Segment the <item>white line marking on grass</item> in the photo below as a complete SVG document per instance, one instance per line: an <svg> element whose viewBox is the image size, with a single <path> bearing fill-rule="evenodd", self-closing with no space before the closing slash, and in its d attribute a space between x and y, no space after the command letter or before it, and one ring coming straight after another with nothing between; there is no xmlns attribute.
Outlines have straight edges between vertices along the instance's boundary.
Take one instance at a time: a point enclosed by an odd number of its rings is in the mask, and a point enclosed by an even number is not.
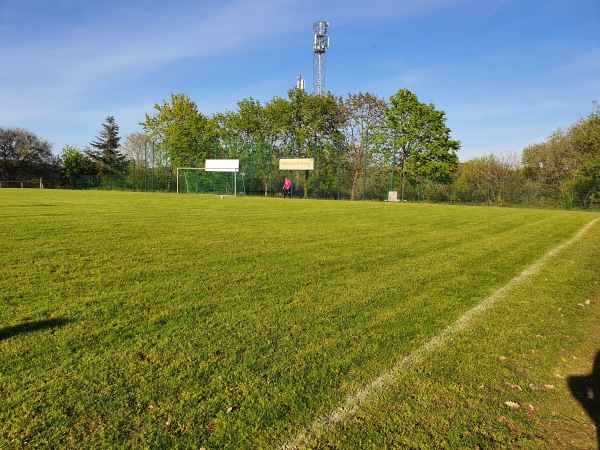
<svg viewBox="0 0 600 450"><path fill-rule="evenodd" d="M347 397L343 403L329 414L316 419L310 427L283 445L281 449L288 450L305 448L317 442L320 436L335 424L343 422L352 417L362 405L389 386L396 380L404 369L410 366L424 361L426 357L434 351L442 347L455 335L466 328L474 318L487 310L500 298L513 288L539 271L548 260L572 244L587 232L596 222L600 221L600 216L590 222L571 239L559 245L550 251L533 264L466 313L436 336L432 338L419 348L399 361L396 365L373 381Z"/></svg>

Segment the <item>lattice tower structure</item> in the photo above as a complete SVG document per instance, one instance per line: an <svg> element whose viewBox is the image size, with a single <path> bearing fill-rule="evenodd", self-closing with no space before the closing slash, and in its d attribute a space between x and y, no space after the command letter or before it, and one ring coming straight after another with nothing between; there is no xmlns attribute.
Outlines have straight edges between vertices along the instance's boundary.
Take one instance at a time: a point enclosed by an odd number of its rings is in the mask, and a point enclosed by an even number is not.
<svg viewBox="0 0 600 450"><path fill-rule="evenodd" d="M322 95L325 91L326 56L327 51L329 47L329 38L326 34L330 23L323 21L313 22L313 31L314 35L313 40L313 94Z"/></svg>

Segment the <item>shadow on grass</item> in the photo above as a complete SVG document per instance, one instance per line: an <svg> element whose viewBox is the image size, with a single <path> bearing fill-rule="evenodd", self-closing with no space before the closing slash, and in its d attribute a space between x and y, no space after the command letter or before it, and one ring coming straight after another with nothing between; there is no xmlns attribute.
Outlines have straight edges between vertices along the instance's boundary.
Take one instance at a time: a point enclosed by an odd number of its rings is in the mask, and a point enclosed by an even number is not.
<svg viewBox="0 0 600 450"><path fill-rule="evenodd" d="M600 449L600 350L595 357L593 369L591 374L583 376L574 376L568 378L568 384L574 398L578 400L587 413L594 422L596 427L597 441Z"/></svg>
<svg viewBox="0 0 600 450"><path fill-rule="evenodd" d="M0 328L0 341L22 334L43 330L61 327L69 323L70 319L64 319L61 318L57 319L50 319L34 321L30 321L17 325L4 328Z"/></svg>

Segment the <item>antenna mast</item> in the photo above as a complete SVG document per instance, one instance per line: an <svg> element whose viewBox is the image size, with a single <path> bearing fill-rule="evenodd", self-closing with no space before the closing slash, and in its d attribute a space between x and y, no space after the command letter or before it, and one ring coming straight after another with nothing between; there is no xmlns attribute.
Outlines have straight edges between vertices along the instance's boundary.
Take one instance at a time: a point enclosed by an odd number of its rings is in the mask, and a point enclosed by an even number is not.
<svg viewBox="0 0 600 450"><path fill-rule="evenodd" d="M329 23L324 21L313 22L313 30L314 34L313 43L313 93L320 95L324 94L325 88L326 53L329 46L329 38L326 34Z"/></svg>

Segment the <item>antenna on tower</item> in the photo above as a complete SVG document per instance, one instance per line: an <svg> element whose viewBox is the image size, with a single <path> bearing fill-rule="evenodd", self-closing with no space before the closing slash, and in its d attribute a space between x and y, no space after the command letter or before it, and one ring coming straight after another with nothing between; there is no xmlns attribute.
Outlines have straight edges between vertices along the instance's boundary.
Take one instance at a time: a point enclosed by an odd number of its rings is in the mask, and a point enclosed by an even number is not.
<svg viewBox="0 0 600 450"><path fill-rule="evenodd" d="M320 95L324 93L325 89L325 85L326 53L329 46L329 38L326 34L329 23L324 21L313 22L313 30L314 34L313 43L313 93Z"/></svg>
<svg viewBox="0 0 600 450"><path fill-rule="evenodd" d="M301 74L299 74L297 78L297 89L300 90L304 91L305 89L305 82Z"/></svg>

